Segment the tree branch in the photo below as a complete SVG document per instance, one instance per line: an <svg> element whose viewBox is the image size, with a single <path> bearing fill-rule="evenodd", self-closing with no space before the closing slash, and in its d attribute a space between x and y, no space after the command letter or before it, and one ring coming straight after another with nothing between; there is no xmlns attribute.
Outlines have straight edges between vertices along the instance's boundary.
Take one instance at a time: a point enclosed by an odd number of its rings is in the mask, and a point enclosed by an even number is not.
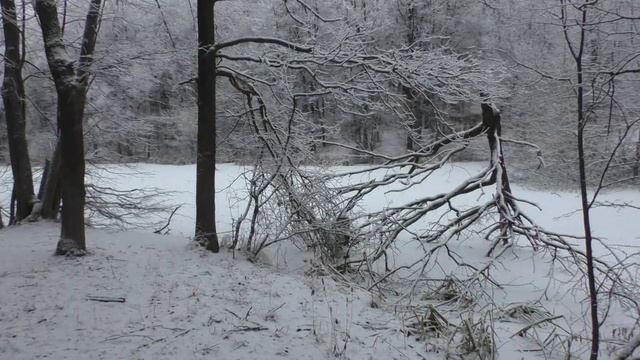
<svg viewBox="0 0 640 360"><path fill-rule="evenodd" d="M215 53L219 50L237 45L245 44L250 43L267 44L271 44L281 46L298 52L309 53L313 52L313 48L297 44L284 40L276 38L262 37L245 37L215 44L207 53Z"/></svg>

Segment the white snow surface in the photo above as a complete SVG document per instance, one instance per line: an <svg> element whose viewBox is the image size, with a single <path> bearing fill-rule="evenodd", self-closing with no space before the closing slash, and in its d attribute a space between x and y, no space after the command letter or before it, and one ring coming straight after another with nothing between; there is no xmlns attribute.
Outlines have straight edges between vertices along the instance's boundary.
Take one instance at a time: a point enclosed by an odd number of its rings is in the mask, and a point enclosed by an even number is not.
<svg viewBox="0 0 640 360"><path fill-rule="evenodd" d="M82 258L53 257L52 252L58 233L57 224L45 222L18 226L2 231L0 239L0 359L243 359L325 359L343 353L347 359L399 359L414 358L421 347L400 333L402 325L390 312L371 308L372 295L337 283L327 277L278 272L266 266L251 263L226 251L213 255L198 247L190 245L186 238L131 232L112 233L100 230L88 230L91 254ZM87 300L89 296L124 297L125 303L107 303Z"/></svg>
<svg viewBox="0 0 640 360"><path fill-rule="evenodd" d="M190 243L194 219L195 166L139 165L106 167L94 181L122 189L152 187L175 192L164 200L182 205L170 225L171 234L163 236L141 231L118 232L88 228L87 238L90 254L83 258L64 258L52 256L58 234L58 224L45 222L19 225L0 231L0 359L329 359L442 359L442 352L426 351L425 344L407 335L407 325L392 301L386 302L359 288L313 270L311 256L290 246L275 247L266 252L262 263L250 263L243 254L224 251L214 255ZM583 284L551 265L549 259L521 242L503 255L491 274L505 286L490 290L498 312L515 304L541 304L552 316L563 315L561 326L588 337L588 305ZM582 227L577 193L532 190L515 185L516 197L536 202L544 211L523 205L523 209L541 225L555 232L579 235ZM640 224L637 209L608 207L593 210L594 233L621 255L640 250ZM405 193L375 192L364 201L367 209L379 209L450 189L467 176L478 172L483 164L465 163L446 167L430 180ZM231 220L243 210L243 182L238 180L245 167L223 163L217 169L217 230L224 235L231 230ZM513 335L529 324L496 319L495 330L498 359L543 359L532 340ZM601 358L607 359L631 337L636 320L628 310L613 306L601 333L608 342L602 346ZM470 263L483 264L489 243L480 239L464 239L451 246ZM419 247L405 234L391 255L393 266L407 265L420 255ZM603 194L601 200L640 204L639 190L615 190ZM435 278L457 272L445 257L439 266L428 269ZM87 300L89 296L124 297L125 303L106 303ZM469 194L461 202L485 201L491 190L483 194ZM576 338L574 348L586 348L588 339ZM599 255L607 254L603 246L595 246ZM538 329L543 340L547 329ZM333 171L354 170L342 166ZM558 281L548 280L551 273Z"/></svg>

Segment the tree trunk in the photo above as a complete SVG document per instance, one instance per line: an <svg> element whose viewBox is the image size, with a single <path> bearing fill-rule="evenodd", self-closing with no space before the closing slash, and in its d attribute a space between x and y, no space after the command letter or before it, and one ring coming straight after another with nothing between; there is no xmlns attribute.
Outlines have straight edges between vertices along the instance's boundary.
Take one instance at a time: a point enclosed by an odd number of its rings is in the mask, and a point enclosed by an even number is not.
<svg viewBox="0 0 640 360"><path fill-rule="evenodd" d="M2 88L2 94L6 115L8 142L14 183L13 192L16 202L15 219L11 220L20 221L29 216L35 200L31 167L26 136L25 92L22 74L22 60L20 52L20 31L17 21L15 2L11 0L0 0L2 15L5 45L5 70Z"/></svg>
<svg viewBox="0 0 640 360"><path fill-rule="evenodd" d="M592 245L593 241L591 226L589 198L588 199L584 138L584 130L586 126L586 120L584 112L584 85L582 67L582 57L576 59L577 65L576 71L577 73L577 125L579 171L580 181L580 189L585 240L587 268L587 280L590 300L592 341L590 360L597 360L599 353L599 330L597 289L594 270L593 251Z"/></svg>
<svg viewBox="0 0 640 360"><path fill-rule="evenodd" d="M60 180L63 206L62 217L61 234L56 253L60 255L66 254L81 255L86 251L84 220L85 188L84 179L85 174L83 128L83 120L89 76L89 68L92 63L100 17L101 0L91 0L86 19L79 60L75 62L69 57L62 35L62 31L58 20L57 5L55 1L45 0L35 0L35 9L42 30L45 50L49 67L56 86L58 111L57 115L59 136L60 172L65 176L56 176L52 170L49 176L52 181Z"/></svg>
<svg viewBox="0 0 640 360"><path fill-rule="evenodd" d="M41 187L42 190L39 194L42 206L41 214L44 219L56 219L60 210L61 193L60 184L61 156L61 151L60 140L58 140L51 160L48 164L47 170L43 175L43 184Z"/></svg>
<svg viewBox="0 0 640 360"><path fill-rule="evenodd" d="M10 225L16 222L15 219L15 211L16 193L15 186L12 190L10 200L9 220Z"/></svg>
<svg viewBox="0 0 640 360"><path fill-rule="evenodd" d="M640 176L640 131L638 131L638 138L636 143L635 154L635 163L633 167L633 176L636 177Z"/></svg>
<svg viewBox="0 0 640 360"><path fill-rule="evenodd" d="M207 249L213 252L218 252L219 248L215 220L215 165L216 143L216 74L215 54L209 50L213 48L215 40L214 15L214 0L198 0L198 111L197 158L196 199L196 217L195 240L206 245Z"/></svg>
<svg viewBox="0 0 640 360"><path fill-rule="evenodd" d="M61 172L64 176L61 185L63 204L61 220L61 236L55 253L62 255L72 252L81 251L86 251L84 220L85 188L84 180L85 172L83 130L83 119L86 91L78 86L70 85L59 95L58 102L61 155L62 160L60 167Z"/></svg>
<svg viewBox="0 0 640 360"><path fill-rule="evenodd" d="M490 104L485 103L481 104L483 124L485 128L490 149L490 156L492 160L494 159L498 162L493 164L496 166L493 174L498 185L498 207L500 215L500 237L504 245L508 243L509 233L511 230L511 224L507 216L508 212L507 207L515 207L513 199L507 170L504 155L504 151L501 142L501 113Z"/></svg>

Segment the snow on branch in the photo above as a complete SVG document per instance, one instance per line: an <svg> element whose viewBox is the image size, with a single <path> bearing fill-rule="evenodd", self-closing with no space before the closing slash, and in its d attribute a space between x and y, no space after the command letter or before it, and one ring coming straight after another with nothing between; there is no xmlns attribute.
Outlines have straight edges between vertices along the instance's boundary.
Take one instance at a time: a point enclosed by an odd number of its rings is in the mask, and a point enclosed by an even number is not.
<svg viewBox="0 0 640 360"><path fill-rule="evenodd" d="M211 52L216 52L223 49L234 46L238 45L251 43L262 44L269 44L281 46L292 50L300 52L309 53L313 51L313 48L297 44L281 39L277 38L263 37L245 37L215 44L213 48L208 51Z"/></svg>

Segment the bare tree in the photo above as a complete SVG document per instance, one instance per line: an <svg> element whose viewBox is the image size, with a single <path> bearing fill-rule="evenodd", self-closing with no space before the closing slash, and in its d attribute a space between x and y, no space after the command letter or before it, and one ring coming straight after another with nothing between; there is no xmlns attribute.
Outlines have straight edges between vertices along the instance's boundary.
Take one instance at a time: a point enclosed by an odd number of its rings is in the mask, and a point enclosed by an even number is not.
<svg viewBox="0 0 640 360"><path fill-rule="evenodd" d="M17 18L15 0L1 0L1 4L5 47L4 57L5 63L4 79L2 87L2 94L6 116L8 141L14 182L12 198L16 200L15 218L9 219L9 223L19 221L29 216L35 201L34 196L33 181L26 134L26 121L25 92L22 74L22 69L24 62L24 51L21 32Z"/></svg>
<svg viewBox="0 0 640 360"><path fill-rule="evenodd" d="M198 0L197 8L198 30L198 123L197 146L196 207L196 219L195 240L200 242L213 252L218 252L219 248L215 220L215 189L216 123L216 61L213 50L215 43L215 25L214 8L215 0Z"/></svg>
<svg viewBox="0 0 640 360"><path fill-rule="evenodd" d="M63 206L62 215L61 234L55 254L65 254L82 255L86 250L84 222L85 188L85 171L83 131L83 118L90 72L100 21L101 0L91 0L87 14L78 62L72 61L62 36L62 30L58 19L57 0L36 0L34 6L42 30L45 50L50 71L55 82L58 99L58 125L61 165L61 185Z"/></svg>
<svg viewBox="0 0 640 360"><path fill-rule="evenodd" d="M307 244L334 254L341 253L332 245L326 246L329 239L344 243L349 213L363 196L384 183L359 184L343 189L327 189L326 178L300 167L312 160L307 153L314 143L338 147L388 163L372 169L413 169L407 174L398 176L386 183L420 178L438 167L429 163L444 145L462 143L487 132L493 136L491 152L492 166L480 176L469 181L470 187L459 194L477 190L498 180L501 197L496 202L504 218L499 233L504 238L510 218L515 223L520 217L511 196L501 149L498 114L493 115L491 106L485 104L485 120L468 131L453 134L433 144L425 144L407 155L395 158L340 142L335 139L307 137L309 125L304 105L311 98L320 96L331 102L329 106L350 115L366 108L385 111L399 123L408 124L405 111L408 100L403 90L408 88L422 99L433 94L449 104L464 101L479 102L487 99L479 94L490 91L500 93L495 81L500 78L500 68L480 63L472 56L456 54L453 50L443 47L426 49L416 44L384 50L369 48L372 31L359 23L345 33L330 33L333 22L327 21L328 16L320 16L322 29L336 38L338 43L300 44L272 38L248 38L230 41L217 45L219 62L217 74L228 78L235 89L246 97L246 110L243 116L251 125L256 141L260 144L256 170L249 181L251 198L243 216L236 222L234 244L239 242L240 223L251 213L247 245L255 244L254 251L287 239L304 238ZM291 88L286 80L273 81L277 73L284 80L297 73L305 74L314 85L299 92ZM275 49L260 57L233 51L236 44L250 48L251 43L273 44ZM383 213L369 223L378 230L386 225ZM287 11L303 26L304 22L288 6ZM397 225L398 233L402 231L402 225L388 218L388 226ZM261 238L257 240L256 223L261 224ZM444 162L449 161L457 151L446 153ZM372 232L369 237L387 237L388 233L380 234ZM383 257L384 245L374 258ZM271 94L285 94L274 101ZM241 69L243 63L251 65L249 69ZM263 67L264 75L254 69ZM396 236L388 236L389 244ZM420 202L414 208L426 205ZM330 228L341 228L337 232Z"/></svg>
<svg viewBox="0 0 640 360"><path fill-rule="evenodd" d="M573 4L568 4L566 0L561 0L561 19L566 42L575 63L576 87L576 103L578 155L579 178L583 220L586 251L588 285L590 301L591 325L592 334L590 360L597 360L599 351L599 330L600 324L598 318L598 303L593 260L593 239L591 227L590 209L587 190L587 180L585 160L585 129L587 121L585 113L585 103L584 94L585 84L583 64L585 52L587 18L590 5L588 1L577 5ZM572 39L569 32L569 19L567 15L568 7L575 7L579 13L579 34L575 44Z"/></svg>
<svg viewBox="0 0 640 360"><path fill-rule="evenodd" d="M599 204L598 197L605 188L630 182L637 178L632 161L627 161L622 153L625 147L633 148L628 141L640 123L640 113L637 108L635 97L637 89L629 75L640 73L633 60L639 55L635 49L624 48L627 41L632 42L638 36L637 32L627 32L626 28L635 28L640 17L634 16L634 5L622 1L616 4L608 4L591 1L576 1L562 0L559 17L566 45L574 67L572 84L574 90L576 126L579 185L586 252L586 267L591 319L591 347L590 360L598 359L600 346L600 329L606 317L606 313L600 318L604 306L598 296L603 294L601 288L603 280L596 277L594 246L596 239L592 233L592 221L591 210ZM598 146L600 159L594 167L588 152L594 146ZM594 141L594 137L603 140L601 145Z"/></svg>
<svg viewBox="0 0 640 360"><path fill-rule="evenodd" d="M521 47L517 50L511 49L508 55L522 70L514 80L520 79L517 87L531 87L531 91L520 92L528 95L511 100L512 112L517 119L535 119L535 121L517 121L518 126L529 127L527 136L552 153L546 158L552 163L563 163L561 170L549 177L551 168L539 172L547 177L559 179L566 185L568 180L575 182L581 201L579 213L582 218L581 239L584 245L584 261L579 264L582 272L589 312L590 358L595 359L601 354L604 340L601 336L610 309L614 302L625 301L615 293L627 290L621 285L633 276L611 278L598 270L600 262L613 254L613 250L593 233L593 222L603 221L593 215L592 210L599 206L614 206L610 203L597 201L605 189L637 182L638 178L634 170L637 148L636 137L639 130L640 112L637 102L637 60L638 20L636 2L623 0L605 2L576 0L548 1L542 8L523 2L515 5L517 12L537 15L529 16L527 37L536 37L536 51L547 55L527 58L532 45L524 41L509 41L510 46ZM596 247L604 247L607 254L598 253ZM509 8L515 2L498 2ZM627 248L624 255L631 257L632 250ZM605 285L613 287L615 291L604 290ZM553 24L557 32L550 31L549 24ZM515 18L527 21L519 15L510 14ZM558 121L558 119L574 119L571 121ZM621 202L615 206L629 206ZM561 98L566 101L554 101Z"/></svg>

